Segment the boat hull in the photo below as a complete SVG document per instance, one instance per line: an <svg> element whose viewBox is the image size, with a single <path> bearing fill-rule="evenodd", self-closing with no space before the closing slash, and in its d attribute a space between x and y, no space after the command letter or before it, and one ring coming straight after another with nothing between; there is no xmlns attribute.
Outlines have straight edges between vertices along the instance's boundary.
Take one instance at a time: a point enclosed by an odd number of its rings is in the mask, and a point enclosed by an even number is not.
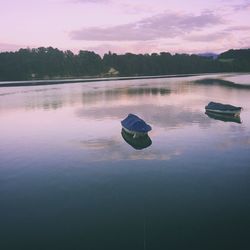
<svg viewBox="0 0 250 250"><path fill-rule="evenodd" d="M134 138L138 137L142 137L148 134L147 132L141 132L133 131L128 129L123 126L122 125L123 130L127 133L131 135L133 135Z"/></svg>
<svg viewBox="0 0 250 250"><path fill-rule="evenodd" d="M240 116L241 110L242 109L238 110L224 110L208 109L206 107L206 111L208 112L224 115L239 116Z"/></svg>
<svg viewBox="0 0 250 250"><path fill-rule="evenodd" d="M213 119L218 120L225 122L232 122L241 124L242 122L240 118L240 116L229 115L225 114L217 113L206 111L205 114L209 117Z"/></svg>

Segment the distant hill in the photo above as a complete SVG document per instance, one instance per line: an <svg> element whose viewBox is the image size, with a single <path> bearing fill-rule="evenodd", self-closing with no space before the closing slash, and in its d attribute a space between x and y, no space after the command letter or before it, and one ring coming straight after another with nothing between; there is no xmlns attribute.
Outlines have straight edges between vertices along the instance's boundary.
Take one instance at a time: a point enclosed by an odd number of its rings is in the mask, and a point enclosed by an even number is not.
<svg viewBox="0 0 250 250"><path fill-rule="evenodd" d="M219 57L219 59L232 59L243 60L250 61L250 49L238 49L236 50L232 49L230 50L229 50L220 54Z"/></svg>
<svg viewBox="0 0 250 250"><path fill-rule="evenodd" d="M121 55L109 52L102 57L92 51L80 51L77 55L68 50L62 51L56 48L48 47L41 47L32 49L21 49L16 52L4 52L0 53L0 81L17 80L55 79L66 78L94 77L125 76L145 76L160 75L183 74L207 73L226 72L250 72L250 49L232 50L227 51L219 55L212 53L205 53L197 55L181 54L171 54L166 52L147 54L138 54L128 53Z"/></svg>
<svg viewBox="0 0 250 250"><path fill-rule="evenodd" d="M198 56L212 58L213 59L217 59L219 55L215 53L202 53L198 54Z"/></svg>
<svg viewBox="0 0 250 250"><path fill-rule="evenodd" d="M238 71L243 72L248 71L246 72L250 72L250 49L240 49L234 50L232 49L220 54L218 58L219 61L222 62L230 64L231 69L236 72Z"/></svg>

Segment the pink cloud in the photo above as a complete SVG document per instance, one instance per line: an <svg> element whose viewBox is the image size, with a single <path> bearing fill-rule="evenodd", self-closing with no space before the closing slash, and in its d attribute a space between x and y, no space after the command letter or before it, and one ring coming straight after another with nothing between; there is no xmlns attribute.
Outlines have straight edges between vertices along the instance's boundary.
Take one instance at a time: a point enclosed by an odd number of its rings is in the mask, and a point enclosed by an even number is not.
<svg viewBox="0 0 250 250"><path fill-rule="evenodd" d="M176 52L205 51L216 51L234 47L244 47L249 46L250 16L248 12L250 0L216 0L206 1L192 0L188 1L182 0L138 0L134 1L130 0L45 0L41 1L23 0L11 0L9 1L0 1L0 10L2 21L0 25L1 34L0 51L13 51L23 47L53 46L64 50L69 49L75 52L81 49L92 50L102 54L110 50L117 53L131 52L136 53L148 53L164 51Z"/></svg>
<svg viewBox="0 0 250 250"><path fill-rule="evenodd" d="M206 27L216 25L223 23L222 18L209 11L210 12L203 12L199 15L184 14L174 13L167 12L143 19L137 22L109 27L90 27L84 28L70 32L70 37L74 40L97 41L138 41L153 40L161 38L165 38L174 37L196 30L201 30Z"/></svg>
<svg viewBox="0 0 250 250"><path fill-rule="evenodd" d="M4 52L5 51L16 51L20 49L21 48L25 47L27 46L19 45L15 44L3 43L0 42L0 51Z"/></svg>
<svg viewBox="0 0 250 250"><path fill-rule="evenodd" d="M109 0L71 0L71 2L72 2L75 3L73 2L78 3L108 3L111 1Z"/></svg>

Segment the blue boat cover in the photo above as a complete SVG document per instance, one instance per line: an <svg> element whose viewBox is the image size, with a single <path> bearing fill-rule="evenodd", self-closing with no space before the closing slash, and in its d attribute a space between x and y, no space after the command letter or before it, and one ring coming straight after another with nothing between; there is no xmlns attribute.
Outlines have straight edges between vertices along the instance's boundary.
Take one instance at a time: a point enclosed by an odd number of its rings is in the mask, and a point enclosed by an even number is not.
<svg viewBox="0 0 250 250"><path fill-rule="evenodd" d="M208 109L215 110L227 111L225 110L235 111L240 110L243 108L234 106L228 104L224 104L212 102L211 102L204 108Z"/></svg>
<svg viewBox="0 0 250 250"><path fill-rule="evenodd" d="M129 114L125 119L121 121L122 126L127 129L131 131L143 133L147 133L148 132L152 129L150 125L146 124L146 122L141 119L137 116L133 114Z"/></svg>

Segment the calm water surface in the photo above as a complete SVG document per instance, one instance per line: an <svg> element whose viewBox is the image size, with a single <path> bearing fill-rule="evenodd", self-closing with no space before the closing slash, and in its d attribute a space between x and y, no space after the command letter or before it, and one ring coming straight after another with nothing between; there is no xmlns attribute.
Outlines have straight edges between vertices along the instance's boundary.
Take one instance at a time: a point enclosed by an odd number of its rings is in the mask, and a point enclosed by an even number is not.
<svg viewBox="0 0 250 250"><path fill-rule="evenodd" d="M181 249L250 249L250 196L250 89L232 88L226 86L197 84L191 81L205 77L203 76L177 78L71 84L48 86L0 88L0 249L51 249L55 250L68 249L98 250ZM135 113L147 121L153 128L149 135L152 141L150 146L141 150L136 150L122 138L120 121L126 117L128 113ZM209 117L204 112L204 107L210 100L244 107L240 121L224 121L217 117ZM227 75L213 75L215 77L245 84L250 83L250 75Z"/></svg>

